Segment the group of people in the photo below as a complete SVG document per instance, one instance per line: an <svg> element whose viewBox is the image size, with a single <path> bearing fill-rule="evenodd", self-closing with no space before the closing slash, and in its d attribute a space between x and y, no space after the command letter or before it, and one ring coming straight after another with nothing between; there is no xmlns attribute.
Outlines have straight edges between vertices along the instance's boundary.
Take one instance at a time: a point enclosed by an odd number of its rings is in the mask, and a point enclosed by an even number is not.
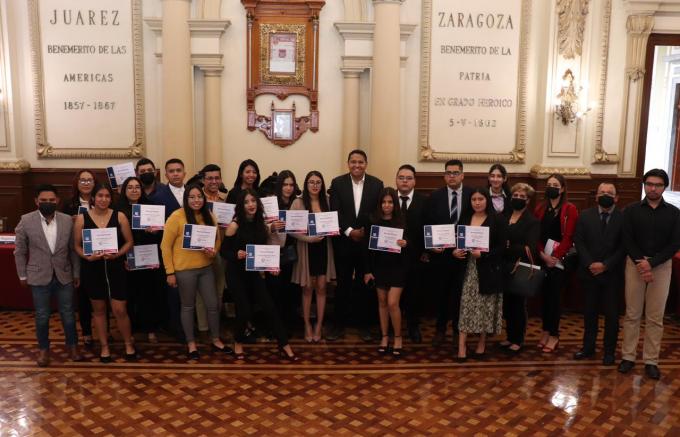
<svg viewBox="0 0 680 437"><path fill-rule="evenodd" d="M507 170L499 163L489 169L487 186L472 188L464 184L463 162L453 159L444 164L444 186L427 196L416 191L416 169L406 163L397 170L394 189L367 173L367 153L354 149L347 158L348 173L333 178L328 188L320 171L310 171L299 188L295 175L287 169L261 183L259 165L250 159L241 163L232 189L225 189L219 165L209 164L185 184L186 173L181 159L169 159L164 166L168 184L158 183L155 164L146 157L136 163L136 176L126 179L117 193L87 169L78 171L73 183L73 197L57 212L59 200L53 185L36 187L36 211L24 215L16 229L16 266L21 283L32 288L39 348L38 366L47 366L50 362L48 328L50 295L57 294L70 359L80 361L73 300L77 287L79 319L85 346L92 345L92 319L95 323L102 362L111 362L107 312L110 307L125 344L124 358L137 359L133 332L144 332L152 344L162 324L181 327L176 334L186 345L189 359L200 359L195 330L209 333L212 353L231 353L238 359L245 359L244 345L251 341L256 327L256 309L263 313L267 332L276 339L283 359L298 360L288 340L300 304L306 342L333 341L344 336L347 323L356 325L363 341L378 343L378 353L400 357L404 352L402 337L402 306L410 339L417 343L422 341L419 324L424 293L434 293L437 313L433 347L445 346L449 322L458 338L456 356L460 362L468 359L467 336L479 336L472 355L485 356L488 336L500 334L505 318L506 336L500 346L507 354L518 354L524 348L527 323L527 294L510 292L506 287L520 262L546 272L541 291L543 327L538 346L544 353L553 353L559 346L561 297L572 264L584 291L584 334L582 348L573 355L576 360L595 356L599 305L605 310L603 364L614 365L618 334L618 295L625 283L626 307L619 372L628 373L634 366L643 307L645 311L644 363L647 377L659 379L658 363L664 308L670 285L671 258L680 247L680 210L665 202L662 195L669 182L665 170L651 169L643 177L644 199L621 209L615 183L603 182L596 189L597 206L580 212L567 198L567 182L560 173L547 177L544 200L529 208L536 190L524 182L509 186ZM340 235L323 237L284 232L284 221L264 218L262 196L277 196L279 210L305 210L311 213L337 211ZM488 226L488 250L425 248L423 234L424 225ZM280 270L266 273L246 270L246 248L250 244L280 245ZM83 250L83 229L116 228L118 252L86 254ZM132 206L137 204L165 205L166 221L164 228L130 229ZM373 225L404 229L398 252L368 250L369 231ZM197 250L183 249L185 223L217 227L214 247ZM161 266L154 269L130 270L125 255L136 245L157 244ZM234 302L233 348L221 340L220 316L226 300ZM236 205L232 223L219 225L209 202L226 202ZM327 283L336 279L331 326L324 328ZM380 334L373 333L377 312ZM426 275L431 278L430 287L423 286Z"/></svg>

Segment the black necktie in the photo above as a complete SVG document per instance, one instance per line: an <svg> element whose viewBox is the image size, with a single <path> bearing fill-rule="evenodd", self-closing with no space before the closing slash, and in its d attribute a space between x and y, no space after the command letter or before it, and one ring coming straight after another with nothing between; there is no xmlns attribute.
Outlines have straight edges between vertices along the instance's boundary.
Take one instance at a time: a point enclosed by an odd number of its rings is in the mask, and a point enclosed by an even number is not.
<svg viewBox="0 0 680 437"><path fill-rule="evenodd" d="M452 194L450 210L450 215L451 223L456 224L458 219L457 210L457 192L453 190Z"/></svg>
<svg viewBox="0 0 680 437"><path fill-rule="evenodd" d="M609 213L607 212L602 212L601 215L601 227L603 232L606 229L608 217L609 217Z"/></svg>
<svg viewBox="0 0 680 437"><path fill-rule="evenodd" d="M404 214L407 210L407 202L409 198L408 196L400 196L401 202L401 209Z"/></svg>

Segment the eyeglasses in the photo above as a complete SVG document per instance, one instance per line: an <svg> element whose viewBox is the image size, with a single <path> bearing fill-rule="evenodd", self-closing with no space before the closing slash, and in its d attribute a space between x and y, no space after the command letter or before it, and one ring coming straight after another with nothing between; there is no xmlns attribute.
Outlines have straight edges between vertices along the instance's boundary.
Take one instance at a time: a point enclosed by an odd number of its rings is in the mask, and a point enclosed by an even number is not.
<svg viewBox="0 0 680 437"><path fill-rule="evenodd" d="M657 183L645 182L644 185L649 188L664 188L666 184L662 183Z"/></svg>
<svg viewBox="0 0 680 437"><path fill-rule="evenodd" d="M397 180L402 181L410 181L414 180L414 177L410 176L399 176L398 175Z"/></svg>
<svg viewBox="0 0 680 437"><path fill-rule="evenodd" d="M445 175L451 177L456 177L462 175L462 172L460 171L445 171Z"/></svg>
<svg viewBox="0 0 680 437"><path fill-rule="evenodd" d="M94 180L92 179L79 179L79 184L84 185L89 185L94 183Z"/></svg>
<svg viewBox="0 0 680 437"><path fill-rule="evenodd" d="M311 180L307 182L308 185L313 186L319 186L323 183L320 181L311 181Z"/></svg>

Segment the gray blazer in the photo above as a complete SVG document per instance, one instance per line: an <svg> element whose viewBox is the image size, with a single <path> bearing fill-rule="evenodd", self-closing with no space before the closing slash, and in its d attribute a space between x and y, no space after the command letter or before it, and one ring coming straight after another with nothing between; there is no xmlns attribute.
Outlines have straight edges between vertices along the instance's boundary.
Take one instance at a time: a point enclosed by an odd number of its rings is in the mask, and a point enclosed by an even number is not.
<svg viewBox="0 0 680 437"><path fill-rule="evenodd" d="M61 284L68 284L72 282L74 277L79 278L80 260L73 248L73 240L72 236L73 224L72 217L60 212L55 212L55 218L57 225L57 237L54 254L52 254L42 228L40 211L36 210L22 216L20 221L16 228L16 247L14 253L18 277L27 279L28 285L39 286L49 285L54 275Z"/></svg>

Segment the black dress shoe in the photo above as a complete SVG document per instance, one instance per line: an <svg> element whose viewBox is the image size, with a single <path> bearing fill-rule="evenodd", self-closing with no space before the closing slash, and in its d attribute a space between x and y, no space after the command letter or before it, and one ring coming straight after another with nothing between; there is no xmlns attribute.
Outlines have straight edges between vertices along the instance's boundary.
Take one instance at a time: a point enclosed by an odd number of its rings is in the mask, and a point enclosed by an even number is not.
<svg viewBox="0 0 680 437"><path fill-rule="evenodd" d="M445 333L437 331L435 335L432 340L432 346L435 347L440 347L445 341Z"/></svg>
<svg viewBox="0 0 680 437"><path fill-rule="evenodd" d="M615 363L615 356L612 354L605 354L602 360L602 364L606 366L613 366Z"/></svg>
<svg viewBox="0 0 680 437"><path fill-rule="evenodd" d="M188 354L187 355L189 360L198 360L200 356L198 350L193 350L195 351L188 352Z"/></svg>
<svg viewBox="0 0 680 437"><path fill-rule="evenodd" d="M618 368L618 372L623 373L627 373L631 370L633 369L635 363L632 361L627 360L623 359L620 363Z"/></svg>
<svg viewBox="0 0 680 437"><path fill-rule="evenodd" d="M112 358L110 355L106 356L101 356L100 354L99 360L100 358L100 362L105 364L110 363L112 362Z"/></svg>
<svg viewBox="0 0 680 437"><path fill-rule="evenodd" d="M647 364L645 366L645 374L648 378L657 380L661 378L661 373L657 365Z"/></svg>
<svg viewBox="0 0 680 437"><path fill-rule="evenodd" d="M573 358L576 360L582 360L591 358L595 355L594 352L588 351L582 349L575 353L574 352Z"/></svg>

